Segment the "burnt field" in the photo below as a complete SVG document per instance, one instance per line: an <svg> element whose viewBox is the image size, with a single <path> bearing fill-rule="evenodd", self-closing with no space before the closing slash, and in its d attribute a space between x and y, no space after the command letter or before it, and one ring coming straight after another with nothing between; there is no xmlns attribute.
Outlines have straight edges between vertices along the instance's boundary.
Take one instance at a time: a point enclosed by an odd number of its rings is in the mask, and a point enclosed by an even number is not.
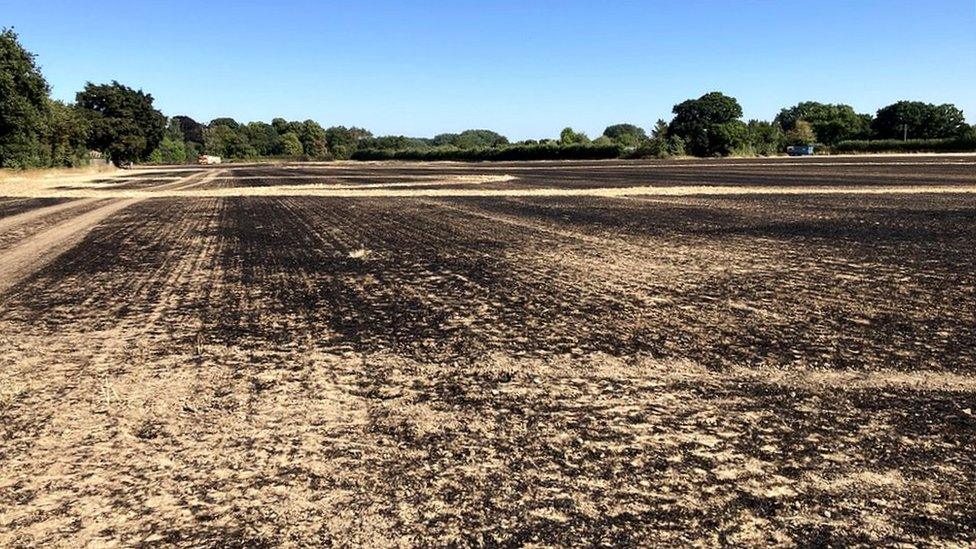
<svg viewBox="0 0 976 549"><path fill-rule="evenodd" d="M305 164L144 170L92 181L0 186L0 547L106 544L252 547L286 545L779 545L973 545L976 541L976 235L976 156L926 156L666 162L584 162L497 164Z"/></svg>

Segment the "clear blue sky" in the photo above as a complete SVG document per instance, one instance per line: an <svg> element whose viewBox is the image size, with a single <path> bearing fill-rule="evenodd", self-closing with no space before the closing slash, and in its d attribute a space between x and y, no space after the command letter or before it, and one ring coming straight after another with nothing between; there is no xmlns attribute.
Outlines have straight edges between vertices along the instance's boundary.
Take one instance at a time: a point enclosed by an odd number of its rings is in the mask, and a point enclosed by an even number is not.
<svg viewBox="0 0 976 549"><path fill-rule="evenodd" d="M35 52L56 97L70 100L86 81L103 82L115 79L153 94L165 115L186 114L205 122L217 116L231 116L241 121L312 118L326 125L359 125L379 134L430 135L469 128L492 128L515 139L554 136L567 124L597 136L607 124L629 121L648 128L658 117L669 119L672 104L717 89L739 98L747 118L772 118L780 108L804 100L848 103L865 113L902 98L955 103L976 123L976 0L655 1L511 0L475 1L283 1L275 3L223 0L199 2L113 1L87 2L0 0L0 26L14 26L27 48Z"/></svg>

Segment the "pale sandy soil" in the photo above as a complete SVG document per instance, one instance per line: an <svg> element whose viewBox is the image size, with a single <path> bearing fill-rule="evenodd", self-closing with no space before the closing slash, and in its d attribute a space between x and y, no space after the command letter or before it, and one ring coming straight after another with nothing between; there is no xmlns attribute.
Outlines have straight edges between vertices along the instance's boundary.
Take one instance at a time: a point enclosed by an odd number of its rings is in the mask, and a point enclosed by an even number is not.
<svg viewBox="0 0 976 549"><path fill-rule="evenodd" d="M101 166L95 167L52 169L18 170L0 169L0 183L28 180L49 180L56 179L62 181L85 181L97 176L104 177L125 174L129 174L133 172L124 172L112 166Z"/></svg>

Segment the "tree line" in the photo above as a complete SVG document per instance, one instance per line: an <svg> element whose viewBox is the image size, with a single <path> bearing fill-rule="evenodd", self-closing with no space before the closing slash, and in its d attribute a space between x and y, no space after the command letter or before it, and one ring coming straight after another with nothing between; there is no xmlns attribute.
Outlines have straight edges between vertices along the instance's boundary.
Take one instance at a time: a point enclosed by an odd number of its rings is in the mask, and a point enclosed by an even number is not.
<svg viewBox="0 0 976 549"><path fill-rule="evenodd" d="M842 151L924 150L928 147L948 151L976 149L976 129L967 125L962 111L952 105L936 105L906 100L884 107L874 115L860 114L848 105L807 101L781 110L772 121L742 120L742 109L737 100L717 91L674 105L672 121L659 120L647 131L635 124L611 124L595 140L567 126L557 138L511 142L505 136L487 129L472 129L457 133L444 133L431 138L400 136L375 136L364 128L337 126L326 128L311 120L299 122L276 118L269 123L261 122L240 123L230 118L218 118L204 125L184 115L171 118L158 148L147 159L160 163L179 163L193 160L199 152L232 159L297 158L316 160L348 159L369 160L498 160L634 158L684 156L764 156L782 154L787 146L813 144Z"/></svg>
<svg viewBox="0 0 976 549"><path fill-rule="evenodd" d="M936 105L917 101L901 101L879 109L874 115L858 113L849 105L807 101L781 110L772 121L745 120L738 100L717 91L674 105L671 121L659 120L647 131L634 123L611 124L595 140L567 126L557 138L513 142L492 130L474 129L432 137L376 136L364 128L337 126L325 128L313 120L241 123L231 118L217 118L204 124L182 114L168 118L155 108L153 96L114 81L107 84L87 83L70 105L50 98L50 88L37 66L35 56L22 47L14 30L0 29L0 168L78 166L88 162L90 151L98 151L118 165L135 162L174 163L194 162L201 153L232 159L286 158L313 160L349 159L370 160L508 160L639 157L780 155L789 145L811 144L841 152L934 151L976 150L976 127L968 126L961 110L951 104Z"/></svg>

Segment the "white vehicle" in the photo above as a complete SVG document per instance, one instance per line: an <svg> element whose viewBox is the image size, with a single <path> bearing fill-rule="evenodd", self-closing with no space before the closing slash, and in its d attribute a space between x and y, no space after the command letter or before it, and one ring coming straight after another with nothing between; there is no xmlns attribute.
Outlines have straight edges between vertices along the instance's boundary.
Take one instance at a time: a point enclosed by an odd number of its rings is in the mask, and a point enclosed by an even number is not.
<svg viewBox="0 0 976 549"><path fill-rule="evenodd" d="M200 155L198 158L198 164L204 165L217 164L221 164L221 157L217 156L209 155Z"/></svg>

